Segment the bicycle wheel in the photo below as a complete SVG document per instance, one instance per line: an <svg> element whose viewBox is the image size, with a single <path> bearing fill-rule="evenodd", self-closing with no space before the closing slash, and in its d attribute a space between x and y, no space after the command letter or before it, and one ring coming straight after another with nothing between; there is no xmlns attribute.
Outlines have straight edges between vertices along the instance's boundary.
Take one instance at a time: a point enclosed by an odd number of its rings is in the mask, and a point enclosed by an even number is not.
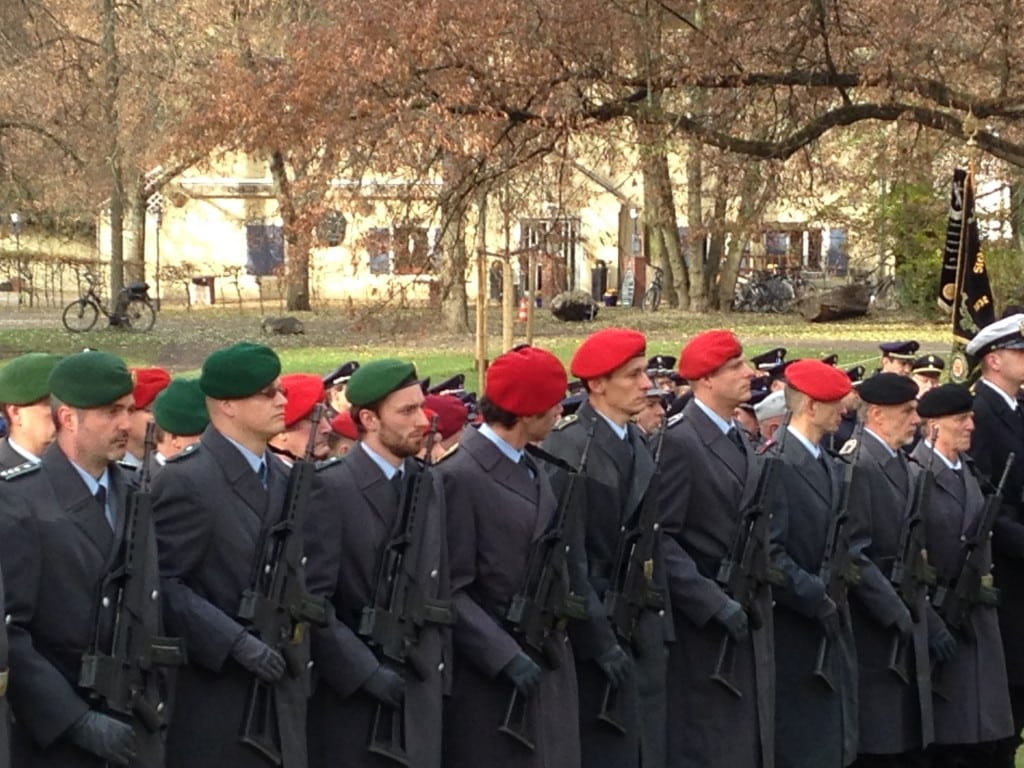
<svg viewBox="0 0 1024 768"><path fill-rule="evenodd" d="M62 323L69 332L84 332L92 329L98 319L99 311L95 304L85 299L79 299L65 306L62 315Z"/></svg>
<svg viewBox="0 0 1024 768"><path fill-rule="evenodd" d="M642 301L642 307L643 311L654 312L659 308L661 299L661 287L655 283L646 291Z"/></svg>
<svg viewBox="0 0 1024 768"><path fill-rule="evenodd" d="M153 327L155 320L155 312L153 307L148 301L141 299L130 299L126 305L122 321L122 325L133 331L140 332L147 332Z"/></svg>

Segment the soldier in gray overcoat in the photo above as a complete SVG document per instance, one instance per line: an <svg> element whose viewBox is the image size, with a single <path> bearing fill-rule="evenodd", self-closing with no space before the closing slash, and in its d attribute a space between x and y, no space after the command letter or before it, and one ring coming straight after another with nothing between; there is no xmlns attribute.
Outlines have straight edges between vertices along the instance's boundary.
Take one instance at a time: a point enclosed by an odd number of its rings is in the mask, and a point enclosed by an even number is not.
<svg viewBox="0 0 1024 768"><path fill-rule="evenodd" d="M498 357L490 367L480 408L485 423L478 429L466 429L458 448L436 466L445 488L453 600L456 614L453 636L455 670L451 693L445 711L443 764L448 768L541 768L545 766L577 768L580 763L577 692L573 654L561 622L549 626L544 654L529 649L506 619L511 602L524 588L528 561L555 520L558 504L547 475L523 454L527 443L543 441L559 416L567 380L562 364L550 353L527 346ZM513 694L525 701L525 730L533 749L500 730Z"/></svg>
<svg viewBox="0 0 1024 768"><path fill-rule="evenodd" d="M785 574L785 584L773 590L776 602L774 614L776 665L776 765L780 767L841 768L855 760L857 740L856 652L845 600L846 581L827 583L822 577L826 556L830 555L831 567L845 571L843 564L849 555L848 533L837 527L842 477L833 460L820 446L823 437L838 428L845 409L841 402L851 389L849 378L842 372L817 360L800 360L788 366L785 394L792 417L788 429L777 437L781 462L779 479L770 490L773 559ZM827 651L819 666L819 650ZM829 538L834 538L834 550L829 551Z"/></svg>
<svg viewBox="0 0 1024 768"><path fill-rule="evenodd" d="M650 381L646 375L645 336L635 331L610 327L587 337L572 359L571 372L587 383L587 399L574 414L561 420L544 443L545 449L578 468L593 425L593 435L586 462L585 532L588 576L595 598L590 622L574 624L570 629L580 698L580 728L583 766L606 768L640 766L655 768L665 765L666 711L666 625L663 603L641 608L635 627L623 628L618 636L603 602L608 591L621 591L624 565L629 553L624 538L634 533L654 470L653 460L632 417L645 407ZM599 718L605 692L614 687L618 712L626 721L624 734ZM664 575L659 540L654 547L651 581L664 594Z"/></svg>
<svg viewBox="0 0 1024 768"><path fill-rule="evenodd" d="M266 441L283 430L286 395L279 385L280 361L271 348L243 343L216 352L205 361L199 385L206 396L211 421L200 442L169 461L153 481L153 501L168 630L185 639L189 663L178 671L175 704L168 735L167 765L173 768L263 768L274 764L278 752L283 768L306 768L306 726L308 684L304 676L288 669L275 641L257 637L239 614L244 593L253 588L269 529L281 520L289 477L282 461L266 449ZM269 727L248 728L247 741L262 744L262 749L241 741L242 726L257 683L271 692ZM308 634L299 627L291 639L295 659L308 658Z"/></svg>
<svg viewBox="0 0 1024 768"><path fill-rule="evenodd" d="M927 571L927 551L922 520L916 509L915 489L903 447L913 440L920 422L916 412L917 385L907 377L892 373L878 373L860 385L862 431L856 434L861 443L843 448L844 459L855 461L849 494L850 540L855 562L860 571L860 582L850 589L850 602L859 668L859 767L923 764L925 747L933 741L932 704L929 659L929 620L928 585L920 580L922 563ZM892 582L895 566L902 570L907 597L902 597ZM896 649L895 670L891 665Z"/></svg>
<svg viewBox="0 0 1024 768"><path fill-rule="evenodd" d="M312 649L316 682L309 709L308 732L311 768L395 766L395 761L369 749L375 717L382 715L373 749L404 751L410 768L441 768L442 696L451 679L449 586L443 491L439 479L414 458L423 447L427 422L422 408L423 396L413 365L386 359L365 364L350 379L346 394L356 410L363 438L344 458L321 463L315 482L306 537L308 586L311 592L331 602L328 626L312 628ZM422 537L403 550L402 573L408 574L410 594L430 600L430 615L407 644L408 661L381 658L379 646L358 635L363 611L375 608L386 612L390 585L380 569L388 546L404 534L400 493L408 494L417 476L431 487L425 504L413 511L422 524ZM393 743L389 726L393 717L401 718L403 736ZM411 624L413 617L402 613L402 604L391 607Z"/></svg>
<svg viewBox="0 0 1024 768"><path fill-rule="evenodd" d="M163 767L163 733L158 722L147 727L135 717L112 712L82 684L83 654L111 654L118 583L109 577L122 563L129 486L117 463L125 451L132 398L132 379L122 360L103 352L84 352L64 359L51 373L57 438L36 464L27 463L5 473L0 506L0 555L6 580L5 613L10 645L12 730L12 764L21 768L105 768L109 766ZM141 607L139 617L153 635L161 635L159 586L153 530L141 529L134 538L136 575L143 580L144 592L156 598ZM141 697L154 710L166 701L162 670L154 669L146 678Z"/></svg>
<svg viewBox="0 0 1024 768"><path fill-rule="evenodd" d="M1013 726L1005 665L992 585L991 564L991 544L988 534L978 537L986 499L966 452L970 445L974 428L971 392L958 385L948 384L935 388L921 397L918 410L924 421L924 434L935 435L935 441L922 440L912 455L924 472L929 465L935 483L925 516L929 558L937 570L938 587L952 590L961 574L967 547L977 547L982 600L971 605L963 627L949 626L957 640L955 653L933 671L935 742L929 751L934 768L992 766L1004 740L1011 735ZM932 600L944 620L951 618L938 594Z"/></svg>
<svg viewBox="0 0 1024 768"><path fill-rule="evenodd" d="M717 579L722 561L730 557L748 530L747 514L754 499L760 468L757 458L732 418L733 411L749 398L754 371L744 357L741 344L732 332L716 330L697 335L680 355L680 373L693 385L694 397L668 427L663 448L661 497L663 542L676 640L670 647L668 686L669 718L668 741L669 766L772 766L774 762L774 667L770 586L761 583L750 596L734 595ZM755 533L750 546L762 564L768 560L767 519L762 520L760 540ZM713 680L722 648L732 659L721 680Z"/></svg>

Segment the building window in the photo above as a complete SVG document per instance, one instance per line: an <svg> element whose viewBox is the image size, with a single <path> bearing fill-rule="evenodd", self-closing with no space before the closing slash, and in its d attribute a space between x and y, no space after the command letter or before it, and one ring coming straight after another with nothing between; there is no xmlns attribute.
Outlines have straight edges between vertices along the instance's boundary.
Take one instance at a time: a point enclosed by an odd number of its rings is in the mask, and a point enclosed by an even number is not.
<svg viewBox="0 0 1024 768"><path fill-rule="evenodd" d="M366 243L370 272L376 275L392 274L401 275L413 275L430 274L436 271L437 264L430 240L430 232L427 228L419 226L397 226L392 228L375 228L370 230L366 237Z"/></svg>

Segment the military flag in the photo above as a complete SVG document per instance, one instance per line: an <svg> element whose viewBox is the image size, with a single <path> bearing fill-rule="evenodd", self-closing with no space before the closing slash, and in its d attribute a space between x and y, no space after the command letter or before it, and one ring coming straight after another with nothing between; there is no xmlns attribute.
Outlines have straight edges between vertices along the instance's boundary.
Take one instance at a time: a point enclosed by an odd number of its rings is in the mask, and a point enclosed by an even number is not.
<svg viewBox="0 0 1024 768"><path fill-rule="evenodd" d="M966 345L981 328L995 321L995 308L981 244L975 209L974 171L957 168L954 172L948 225L940 279L938 304L951 314L952 324L953 352L950 373L953 382L965 382L970 374L970 366L965 350Z"/></svg>

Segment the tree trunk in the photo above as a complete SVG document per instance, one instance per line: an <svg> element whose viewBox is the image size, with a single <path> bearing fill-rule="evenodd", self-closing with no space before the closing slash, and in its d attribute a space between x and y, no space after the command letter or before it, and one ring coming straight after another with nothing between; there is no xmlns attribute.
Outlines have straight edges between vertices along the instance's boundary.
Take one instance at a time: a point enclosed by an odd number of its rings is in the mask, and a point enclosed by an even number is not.
<svg viewBox="0 0 1024 768"><path fill-rule="evenodd" d="M450 156L444 163L445 173L444 186L440 199L440 211L442 223L440 264L437 279L439 289L441 321L444 329L449 333L465 334L470 332L466 284L469 259L465 241L465 227L468 209L468 192L463 188L466 181L461 170L463 166ZM487 290L485 286L478 286L478 292Z"/></svg>
<svg viewBox="0 0 1024 768"><path fill-rule="evenodd" d="M124 230L125 250L125 260L124 265L126 282L146 280L145 253L147 210L147 201L141 189L134 189L125 196L130 203L126 211Z"/></svg>
<svg viewBox="0 0 1024 768"><path fill-rule="evenodd" d="M284 156L282 150L275 150L271 156L270 168L279 212L282 218L285 244L285 265L286 309L290 311L310 311L309 271L310 245L309 238L302 235L297 226L297 213L292 195L291 185L288 179Z"/></svg>
<svg viewBox="0 0 1024 768"><path fill-rule="evenodd" d="M728 243L725 262L722 268L718 288L719 310L731 311L735 292L736 283L744 246L749 240L749 235L759 215L759 195L761 187L761 169L759 163L751 162L746 165L740 185L740 196L736 223L731 229L731 236Z"/></svg>
<svg viewBox="0 0 1024 768"><path fill-rule="evenodd" d="M671 178L663 143L651 140L656 129L652 126L641 125L640 133L648 138L642 143L641 152L644 158L642 165L644 192L644 222L651 263L664 270L664 295L671 307L681 306L688 292L688 279L683 262Z"/></svg>
<svg viewBox="0 0 1024 768"><path fill-rule="evenodd" d="M680 308L700 313L706 311L706 295L704 291L704 235L702 211L702 185L703 181L702 146L697 140L689 142L686 166L687 182L687 204L688 234L687 241L689 285L688 303Z"/></svg>
<svg viewBox="0 0 1024 768"><path fill-rule="evenodd" d="M726 221L728 205L728 191L721 182L717 187L714 202L714 210L710 227L707 258L704 273L704 288L707 299L707 308L712 309L719 309L717 280L724 256L725 246L728 230Z"/></svg>
<svg viewBox="0 0 1024 768"><path fill-rule="evenodd" d="M125 199L119 130L118 97L120 81L120 68L116 38L117 12L114 0L102 0L102 35L101 48L104 60L105 78L102 106L107 134L107 160L110 172L110 298L112 306L123 286L124 245L123 240Z"/></svg>

